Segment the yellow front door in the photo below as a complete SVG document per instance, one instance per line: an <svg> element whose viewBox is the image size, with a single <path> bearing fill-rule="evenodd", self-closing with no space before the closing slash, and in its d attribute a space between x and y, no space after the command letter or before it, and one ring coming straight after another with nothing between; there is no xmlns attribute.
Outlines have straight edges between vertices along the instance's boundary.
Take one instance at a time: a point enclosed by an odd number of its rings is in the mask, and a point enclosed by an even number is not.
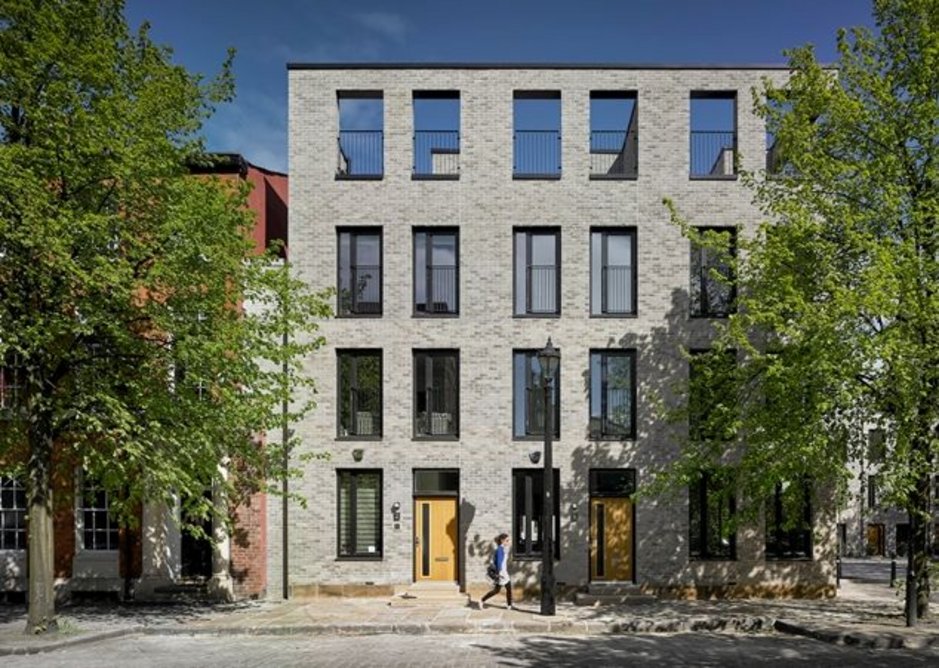
<svg viewBox="0 0 939 668"><path fill-rule="evenodd" d="M414 522L415 526L415 581L457 581L457 500L453 498L428 498L415 500Z"/></svg>
<svg viewBox="0 0 939 668"><path fill-rule="evenodd" d="M632 501L628 498L596 498L591 500L591 550L590 561L591 579L601 581L631 581L633 577L633 510Z"/></svg>

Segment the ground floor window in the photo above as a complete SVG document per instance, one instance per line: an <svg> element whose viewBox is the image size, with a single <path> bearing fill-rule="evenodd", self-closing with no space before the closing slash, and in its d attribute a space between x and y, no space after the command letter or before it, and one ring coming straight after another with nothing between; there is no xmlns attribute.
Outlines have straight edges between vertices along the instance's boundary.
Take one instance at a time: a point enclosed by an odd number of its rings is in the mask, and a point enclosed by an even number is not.
<svg viewBox="0 0 939 668"><path fill-rule="evenodd" d="M692 559L716 559L731 560L736 558L736 536L732 526L732 517L735 511L735 498L727 488L722 476L712 472L702 472L700 478L689 487L689 554Z"/></svg>
<svg viewBox="0 0 939 668"><path fill-rule="evenodd" d="M911 541L911 531L909 523L898 523L895 528L895 551L897 556L904 557L908 555L909 548Z"/></svg>
<svg viewBox="0 0 939 668"><path fill-rule="evenodd" d="M345 470L337 471L338 485L338 556L350 558L381 559L382 555L382 533L381 520L382 476L381 471L367 470Z"/></svg>
<svg viewBox="0 0 939 668"><path fill-rule="evenodd" d="M82 490L79 509L81 521L82 545L85 550L101 551L118 550L118 526L111 516L109 494L90 476L82 475Z"/></svg>
<svg viewBox="0 0 939 668"><path fill-rule="evenodd" d="M12 477L0 476L0 550L20 550L26 548L26 494L25 487Z"/></svg>
<svg viewBox="0 0 939 668"><path fill-rule="evenodd" d="M797 482L785 482L777 483L773 496L769 499L766 509L766 532L765 555L767 559L811 559L813 543L812 538L812 520L811 483L808 479Z"/></svg>
<svg viewBox="0 0 939 668"><path fill-rule="evenodd" d="M513 471L513 539L514 557L519 558L541 558L543 551L543 530L544 471L540 469L518 469ZM559 538L560 532L560 495L559 470L554 468L553 493L554 555L556 559L560 558Z"/></svg>

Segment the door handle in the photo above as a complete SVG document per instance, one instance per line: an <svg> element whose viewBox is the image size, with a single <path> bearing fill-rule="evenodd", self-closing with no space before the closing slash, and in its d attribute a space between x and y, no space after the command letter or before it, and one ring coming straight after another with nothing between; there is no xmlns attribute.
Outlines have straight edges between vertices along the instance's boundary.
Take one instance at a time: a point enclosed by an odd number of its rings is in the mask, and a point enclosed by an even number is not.
<svg viewBox="0 0 939 668"><path fill-rule="evenodd" d="M420 546L420 538L419 536L415 536L415 543L414 543L416 547L419 546Z"/></svg>

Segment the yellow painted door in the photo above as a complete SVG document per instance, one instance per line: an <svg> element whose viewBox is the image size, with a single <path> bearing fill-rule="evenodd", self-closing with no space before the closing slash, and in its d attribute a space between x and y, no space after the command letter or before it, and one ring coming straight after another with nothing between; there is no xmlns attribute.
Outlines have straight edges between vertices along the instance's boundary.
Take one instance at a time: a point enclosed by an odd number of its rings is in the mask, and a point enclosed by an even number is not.
<svg viewBox="0 0 939 668"><path fill-rule="evenodd" d="M629 581L633 579L633 512L632 501L628 498L599 498L591 500L591 550L590 563L592 580L605 581Z"/></svg>
<svg viewBox="0 0 939 668"><path fill-rule="evenodd" d="M415 499L415 581L457 581L457 502L455 498Z"/></svg>
<svg viewBox="0 0 939 668"><path fill-rule="evenodd" d="M885 529L884 524L867 524L868 555L873 556L885 556Z"/></svg>

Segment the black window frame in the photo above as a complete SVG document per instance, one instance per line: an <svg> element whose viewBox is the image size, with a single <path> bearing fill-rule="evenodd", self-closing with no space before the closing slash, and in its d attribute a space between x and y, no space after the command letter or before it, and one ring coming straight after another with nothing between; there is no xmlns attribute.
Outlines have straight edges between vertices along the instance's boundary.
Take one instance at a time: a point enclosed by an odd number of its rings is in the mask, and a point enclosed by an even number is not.
<svg viewBox="0 0 939 668"><path fill-rule="evenodd" d="M422 227L413 227L412 236L412 253L414 270L413 279L413 296L412 305L414 317L425 318L448 318L459 317L460 311L460 236L458 227ZM455 258L454 271L454 309L449 311L428 310L426 302L423 311L418 308L418 279L417 246L418 236L423 234L426 238L425 243L425 257L423 278L425 282L425 303L432 292L434 282L432 276L433 265L432 240L435 235L448 235L454 237Z"/></svg>
<svg viewBox="0 0 939 668"><path fill-rule="evenodd" d="M458 441L460 433L460 349L412 349L412 374L413 384L412 409L413 440L450 441ZM433 360L450 358L454 359L454 367L455 385L452 398L455 408L452 419L453 427L451 432L439 434L424 433L419 430L420 422L418 408L420 391L431 392L433 388ZM425 372L425 381L431 383L422 390L418 385L418 366L422 358L429 367ZM427 414L432 414L434 410L427 410Z"/></svg>
<svg viewBox="0 0 939 668"><path fill-rule="evenodd" d="M513 317L520 318L558 318L561 314L561 231L559 227L515 227L513 231L513 301L512 305ZM553 311L532 311L531 251L533 235L554 236L555 240L555 307ZM518 301L518 244L520 235L524 235L525 249L525 278L525 312L519 312L516 308Z"/></svg>
<svg viewBox="0 0 939 668"><path fill-rule="evenodd" d="M638 316L638 235L636 227L626 226L622 227L596 226L590 228L589 248L590 254L589 283L590 318L634 318ZM630 299L631 309L627 311L610 311L605 305L607 298L607 271L609 267L607 259L608 239L610 235L617 236L631 236L631 280ZM593 234L602 234L600 268L601 281L600 292L601 303L599 308L595 308L593 297L594 293L594 251Z"/></svg>
<svg viewBox="0 0 939 668"><path fill-rule="evenodd" d="M782 482L776 483L774 492L766 505L765 520L765 561L814 561L814 554L812 481L806 478L789 484L799 486L802 490L801 527L785 528L786 523Z"/></svg>
<svg viewBox="0 0 939 668"><path fill-rule="evenodd" d="M718 532L727 523L732 523L736 512L736 499L733 493L724 494L719 487L715 490L717 477L712 471L702 471L697 479L693 481L689 487L689 559L696 561L735 561L737 557L736 531L731 532L725 537L729 540L725 551L711 549L711 543L716 540L718 545L724 536L720 535L715 537L711 535L710 524L713 498L711 494L716 494L719 507Z"/></svg>
<svg viewBox="0 0 939 668"><path fill-rule="evenodd" d="M720 386L714 387L700 387L705 392L696 392L697 382L695 378L695 360L700 364L714 361L716 350L705 348L692 348L689 352L690 356L689 363L688 425L690 439L697 442L712 441L730 442L735 436L729 432L715 434L706 429L702 421L698 416L710 413L720 401L719 397L725 394ZM723 363L727 365L730 371L736 372L737 364L737 351L733 349L727 349L720 352L724 358Z"/></svg>
<svg viewBox="0 0 939 668"><path fill-rule="evenodd" d="M346 561L383 561L383 551L384 507L383 469L336 469L336 500L337 520L336 524L337 538L336 548L337 560ZM343 553L342 536L343 521L342 514L343 510L341 485L343 475L348 475L351 481L350 494L350 505L357 508L357 481L359 477L370 476L377 476L378 486L378 506L376 514L376 521L377 551L373 553L352 551L348 553ZM351 512L350 517L351 525L349 529L350 541L353 546L357 543L358 527L358 517L356 512Z"/></svg>
<svg viewBox="0 0 939 668"><path fill-rule="evenodd" d="M423 89L412 91L412 115L414 126L412 144L412 161L411 180L460 180L460 169L459 160L461 152L462 99L460 90L444 89ZM456 100L458 121L456 129L450 128L429 128L419 127L416 111L416 103L420 100ZM434 153L456 156L454 160L456 169L452 172L436 173L419 169L418 145L422 143L419 138L422 134L427 135L439 135L431 138L430 144L442 143L447 144L452 143L447 141L432 141L441 139L440 135L455 135L455 146L427 146L432 160Z"/></svg>
<svg viewBox="0 0 939 668"><path fill-rule="evenodd" d="M563 103L561 90L525 90L513 90L512 123L513 149L512 176L513 180L560 180L563 173ZM556 170L552 168L541 171L527 171L523 168L519 167L520 157L524 157L525 151L519 151L520 133L541 133L547 136L554 132L557 143L557 166ZM543 128L535 129L519 127L518 110L517 102L523 102L528 100L545 101L557 101L558 124L556 129L550 128Z"/></svg>
<svg viewBox="0 0 939 668"><path fill-rule="evenodd" d="M0 476L0 550L14 551L27 549L27 516L28 512L26 496L26 486L18 479L11 476Z"/></svg>
<svg viewBox="0 0 939 668"><path fill-rule="evenodd" d="M880 476L877 474L869 474L867 477L867 508L871 510L875 510L879 508L880 504Z"/></svg>
<svg viewBox="0 0 939 668"><path fill-rule="evenodd" d="M542 549L534 549L530 530L526 531L524 541L521 537L520 514L517 506L520 482L526 485L524 491L525 515L528 519L527 528L531 526L532 519L537 517L540 523L543 514L540 503L544 494L534 495L535 478L541 478L543 488L544 468L514 468L512 472L512 542L513 558L520 561L530 561L542 559L543 554ZM554 497L554 510L552 519L554 523L554 558L557 562L561 558L560 545L560 507L560 469L553 468ZM536 499L539 503L537 507L537 513L534 512ZM524 482L527 477L531 479L530 485ZM543 545L543 536L538 543Z"/></svg>
<svg viewBox="0 0 939 668"><path fill-rule="evenodd" d="M383 439L383 370L383 349L367 348L358 348L354 349L340 348L336 350L337 370L337 416L336 420L337 430L336 440L367 440L376 441ZM362 358L377 358L378 364L378 384L377 393L378 407L377 416L378 428L377 433L369 434L359 434L352 431L343 432L342 420L346 390L353 394L350 398L351 406L349 410L350 419L353 425L357 424L358 393L362 391L358 386L346 388L344 385L342 363L342 357L349 357L353 362L353 374L357 379L358 373L358 360Z"/></svg>
<svg viewBox="0 0 939 668"><path fill-rule="evenodd" d="M337 168L334 180L340 181L371 180L383 180L385 173L384 169L385 139L385 120L386 112L384 94L384 90L361 90L336 90L337 130ZM359 173L354 173L342 170L342 159L347 157L343 148L343 133L348 134L361 134L370 133L378 136L378 169ZM364 130L358 129L352 130L343 128L343 117L342 106L343 100L368 100L380 102L381 108L381 129L374 129Z"/></svg>
<svg viewBox="0 0 939 668"><path fill-rule="evenodd" d="M369 226L365 227L337 227L337 246L336 250L337 266L337 301L336 318L379 318L383 317L384 295L384 282L383 278L384 270L383 227L378 226ZM349 269L350 281L357 266L356 261L356 247L355 240L361 236L378 236L378 310L374 312L359 312L352 308L347 311L344 310L342 276L343 267L342 262L342 237L345 233L350 235ZM352 304L356 302L353 291Z"/></svg>
<svg viewBox="0 0 939 668"><path fill-rule="evenodd" d="M732 267L728 266L725 276L729 285L730 293L726 310L711 309L710 304L708 286L713 285L718 289L724 287L709 276L712 268L721 269L715 266L716 259L713 252L704 245L698 245L691 241L690 246L689 273L689 317L695 319L726 319L737 312L737 278ZM736 227L726 226L702 226L695 228L698 233L703 234L710 232L728 235L729 256L733 258L737 257L738 246L737 241L738 233ZM696 291L695 286L696 280L700 280L701 284Z"/></svg>
<svg viewBox="0 0 939 668"><path fill-rule="evenodd" d="M637 368L637 351L633 349L607 349L591 349L588 354L588 433L591 440L609 441L614 440L631 440L636 438L637 392L636 372ZM608 362L610 358L619 358L628 359L630 364L630 385L629 389L630 403L629 418L630 422L628 431L619 433L604 430L604 427L612 423L608 415L607 392ZM594 430L593 401L593 359L595 355L600 357L601 381L601 413L599 421L600 430Z"/></svg>
<svg viewBox="0 0 939 668"><path fill-rule="evenodd" d="M696 90L690 90L688 111L689 151L688 155L689 175L689 181L736 181L739 177L738 159L740 154L739 145L740 138L738 90ZM733 174L725 174L695 173L694 168L694 133L699 132L708 132L693 129L694 124L692 107L695 100L727 100L733 102L733 130L720 130L715 132L733 133Z"/></svg>
<svg viewBox="0 0 939 668"><path fill-rule="evenodd" d="M533 408L530 398L536 390L543 398L543 386L539 383L533 386L531 383L534 373L532 369L532 360L537 361L539 349L514 349L512 355L513 402L512 421L512 430L513 440L523 441L544 440L544 433L543 422L540 430L533 426ZM561 364L559 360L557 369L553 378L553 396L554 417L552 426L554 440L560 439L561 430L560 425L561 410L560 405L560 387ZM524 355L526 359L525 378L525 391L523 395L523 406L519 406L516 400L517 395L516 357ZM525 434L518 434L515 430L517 411L524 410ZM540 370L537 378L541 378Z"/></svg>
<svg viewBox="0 0 939 668"><path fill-rule="evenodd" d="M81 550L88 552L116 552L119 548L119 524L112 516L110 510L110 494L94 479L86 473L82 471L78 510L81 514ZM103 536L103 547L99 546L98 539Z"/></svg>

